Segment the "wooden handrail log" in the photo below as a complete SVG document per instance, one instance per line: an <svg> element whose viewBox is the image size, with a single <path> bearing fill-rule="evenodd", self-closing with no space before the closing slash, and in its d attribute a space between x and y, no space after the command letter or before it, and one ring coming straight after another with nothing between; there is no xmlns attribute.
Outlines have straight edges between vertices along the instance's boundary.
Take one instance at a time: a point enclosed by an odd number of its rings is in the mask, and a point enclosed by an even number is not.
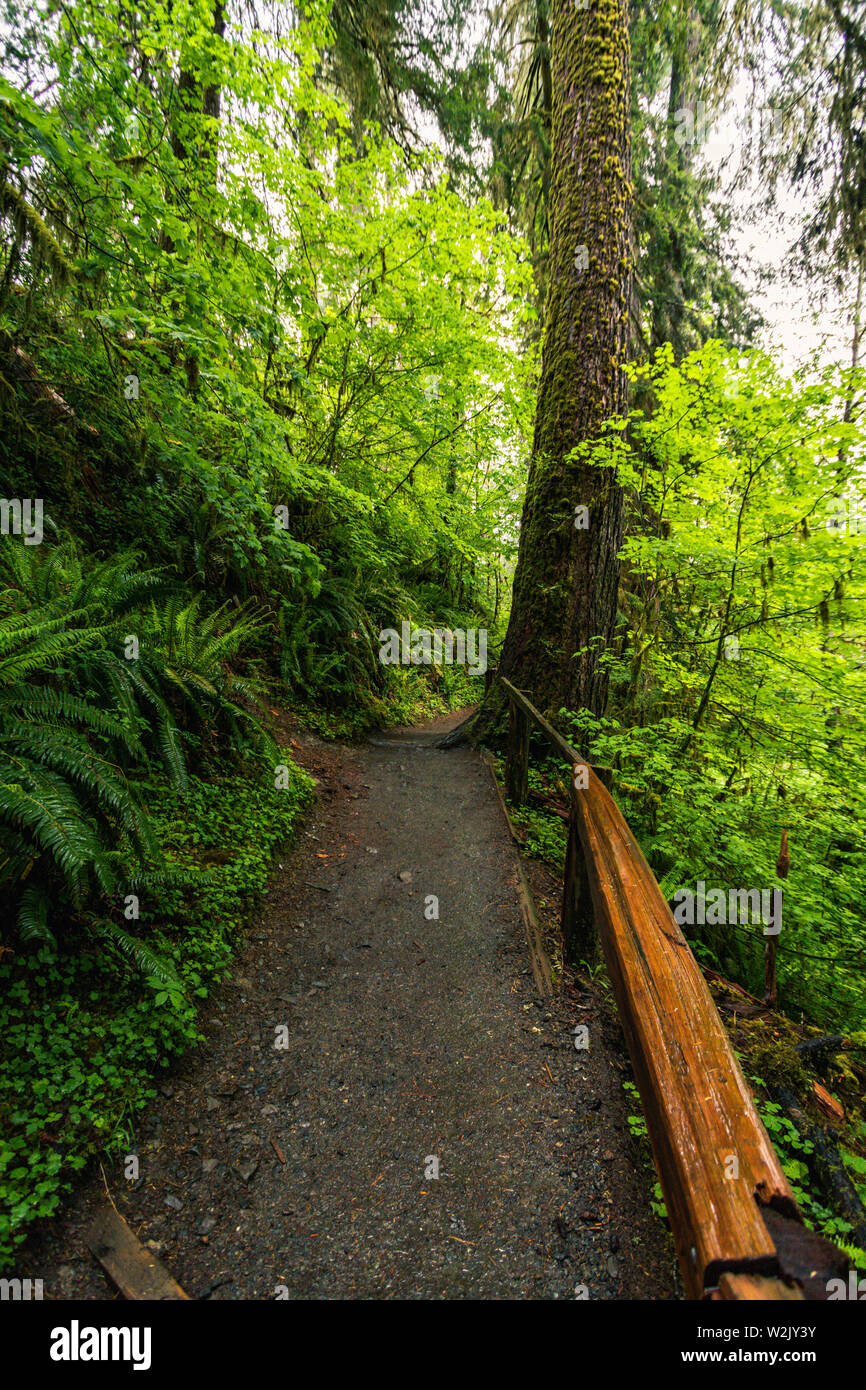
<svg viewBox="0 0 866 1390"><path fill-rule="evenodd" d="M685 1286L690 1297L798 1299L803 1297L761 1213L769 1207L798 1223L803 1221L774 1149L760 1118L703 975L636 840L607 789L594 772L523 694L503 677L498 678L507 695L569 764L587 767L587 776L572 787L572 812L584 857L593 911L639 1089ZM825 1260L827 1278L836 1273L831 1259L840 1253L816 1236L818 1261Z"/></svg>
<svg viewBox="0 0 866 1390"><path fill-rule="evenodd" d="M505 677L498 677L499 682L510 698L536 725L556 750L568 761L572 763L577 763L581 761L579 756L563 737L550 724L541 714L527 697L515 687Z"/></svg>
<svg viewBox="0 0 866 1390"><path fill-rule="evenodd" d="M761 1216L759 1203L771 1204L790 1215L798 1215L793 1195L757 1111L704 978L637 844L609 793L590 770L588 787L572 792L602 946L642 1099L653 1151L670 1218L684 1283L692 1297L702 1297L727 1271L777 1277L782 1273L776 1248Z"/></svg>

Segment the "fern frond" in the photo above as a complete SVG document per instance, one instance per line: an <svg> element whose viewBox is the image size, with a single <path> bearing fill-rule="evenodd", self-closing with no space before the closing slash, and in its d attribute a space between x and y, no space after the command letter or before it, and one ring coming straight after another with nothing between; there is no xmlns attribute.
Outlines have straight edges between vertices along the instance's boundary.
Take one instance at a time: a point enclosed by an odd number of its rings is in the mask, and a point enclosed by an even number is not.
<svg viewBox="0 0 866 1390"><path fill-rule="evenodd" d="M41 885L33 884L25 888L19 900L17 916L17 927L20 938L24 941L33 941L54 946L56 942L53 934L48 926L49 902L47 894Z"/></svg>
<svg viewBox="0 0 866 1390"><path fill-rule="evenodd" d="M170 962L161 954L108 918L96 918L90 925L94 933L102 939L110 942L145 977L153 980L163 987L176 992L183 992L183 984Z"/></svg>

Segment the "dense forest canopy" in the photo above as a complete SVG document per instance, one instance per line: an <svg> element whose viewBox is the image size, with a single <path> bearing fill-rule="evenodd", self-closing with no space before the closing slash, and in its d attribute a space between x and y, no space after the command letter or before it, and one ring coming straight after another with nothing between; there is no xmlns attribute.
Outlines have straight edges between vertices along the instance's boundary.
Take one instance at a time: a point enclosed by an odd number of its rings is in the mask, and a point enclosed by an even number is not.
<svg viewBox="0 0 866 1390"><path fill-rule="evenodd" d="M0 38L0 987L10 1059L0 1091L0 1257L6 1257L93 1151L120 1140L148 1092L152 1067L196 1038L196 1005L224 971L270 859L310 795L309 779L277 750L267 716L276 704L327 738L477 703L489 745L501 745L503 711L478 672L445 662L381 661L381 633L415 627L486 632L489 651L605 775L669 900L686 885L762 887L774 882L781 830L791 845L785 934L779 944L779 1008L866 1046L866 818L863 303L866 250L866 16L855 0L587 0L312 0L308 3L5 1ZM816 305L845 347L836 357L799 353L780 363L748 251L750 231L777 217L776 287ZM760 921L729 928L708 915L689 932L700 962L760 992L764 943ZM562 824L538 810L526 816L530 849L561 863ZM735 114L739 157L733 171L711 155L712 123ZM843 1238L851 1227L806 1193L814 1218ZM556 773L538 758L534 788L556 795ZM579 125L590 92L602 116ZM231 864L220 859L228 842L247 846Z"/></svg>

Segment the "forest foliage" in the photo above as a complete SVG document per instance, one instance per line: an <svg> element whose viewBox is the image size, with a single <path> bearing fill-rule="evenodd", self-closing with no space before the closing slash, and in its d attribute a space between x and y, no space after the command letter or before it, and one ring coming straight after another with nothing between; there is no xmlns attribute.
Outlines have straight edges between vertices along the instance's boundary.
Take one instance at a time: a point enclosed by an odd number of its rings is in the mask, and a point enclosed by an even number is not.
<svg viewBox="0 0 866 1390"><path fill-rule="evenodd" d="M0 1260L5 1259L95 1151L128 1142L156 1069L197 1038L196 1008L225 971L274 850L290 835L312 786L274 741L266 710L274 701L331 736L478 700L482 683L453 668L387 667L378 660L379 631L402 624L489 629L492 665L505 628L532 433L549 257L550 15L548 0L268 4L7 0L0 40L0 498L41 500L41 542L16 534L7 505L0 534L0 971L5 1059L0 1091ZM685 884L770 886L783 828L792 847L780 957L781 1008L866 1042L863 989L864 785L864 491L859 354L864 236L863 27L844 0L815 5L669 0L630 7L635 259L629 411L584 448L587 463L616 467L625 489L625 538L607 712L551 711L606 774L668 897ZM732 234L737 214L696 140L679 140L683 110L729 98L741 60L754 74L770 52L765 99L783 118L762 124L749 161L765 200L785 186L818 191L791 260L854 303L851 361L786 373L759 345L760 317ZM735 932L707 923L692 939L705 963L758 990L764 943L758 923ZM559 825L548 820L538 834L554 855Z"/></svg>
<svg viewBox="0 0 866 1390"><path fill-rule="evenodd" d="M490 202L460 199L434 149L411 156L375 129L359 149L349 107L319 80L325 13L287 24L278 8L264 29L244 15L233 26L201 0L180 7L15 5L0 77L0 203L6 235L0 289L0 490L6 500L40 499L39 544L6 513L0 545L0 883L4 907L5 1042L14 1060L2 1080L3 1251L56 1202L63 1183L94 1146L120 1141L148 1089L148 1067L196 1037L194 1002L220 975L240 925L239 906L263 887L262 866L309 793L297 770L275 791L276 747L264 728L262 697L272 687L321 728L356 730L469 695L466 675L448 667L430 676L378 662L378 631L402 622L495 627L504 609L534 373L524 339L530 304L527 259ZM183 851L169 806L179 807L205 849L219 830L205 783L220 789L238 822L226 843L258 844L233 856L231 893ZM17 1048L39 999L40 1036ZM56 1034L76 1076L53 1058ZM193 909L207 897L206 930Z"/></svg>

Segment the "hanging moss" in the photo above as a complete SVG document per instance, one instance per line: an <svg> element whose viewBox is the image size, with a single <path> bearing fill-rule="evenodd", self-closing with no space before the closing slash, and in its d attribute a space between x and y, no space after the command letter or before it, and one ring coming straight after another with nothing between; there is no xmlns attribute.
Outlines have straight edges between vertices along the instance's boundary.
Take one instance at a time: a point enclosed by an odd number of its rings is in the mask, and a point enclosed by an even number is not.
<svg viewBox="0 0 866 1390"><path fill-rule="evenodd" d="M42 218L17 188L8 182L0 184L0 211L11 219L19 240L30 245L33 255L49 270L56 285L60 287L70 282L74 275L74 267Z"/></svg>

